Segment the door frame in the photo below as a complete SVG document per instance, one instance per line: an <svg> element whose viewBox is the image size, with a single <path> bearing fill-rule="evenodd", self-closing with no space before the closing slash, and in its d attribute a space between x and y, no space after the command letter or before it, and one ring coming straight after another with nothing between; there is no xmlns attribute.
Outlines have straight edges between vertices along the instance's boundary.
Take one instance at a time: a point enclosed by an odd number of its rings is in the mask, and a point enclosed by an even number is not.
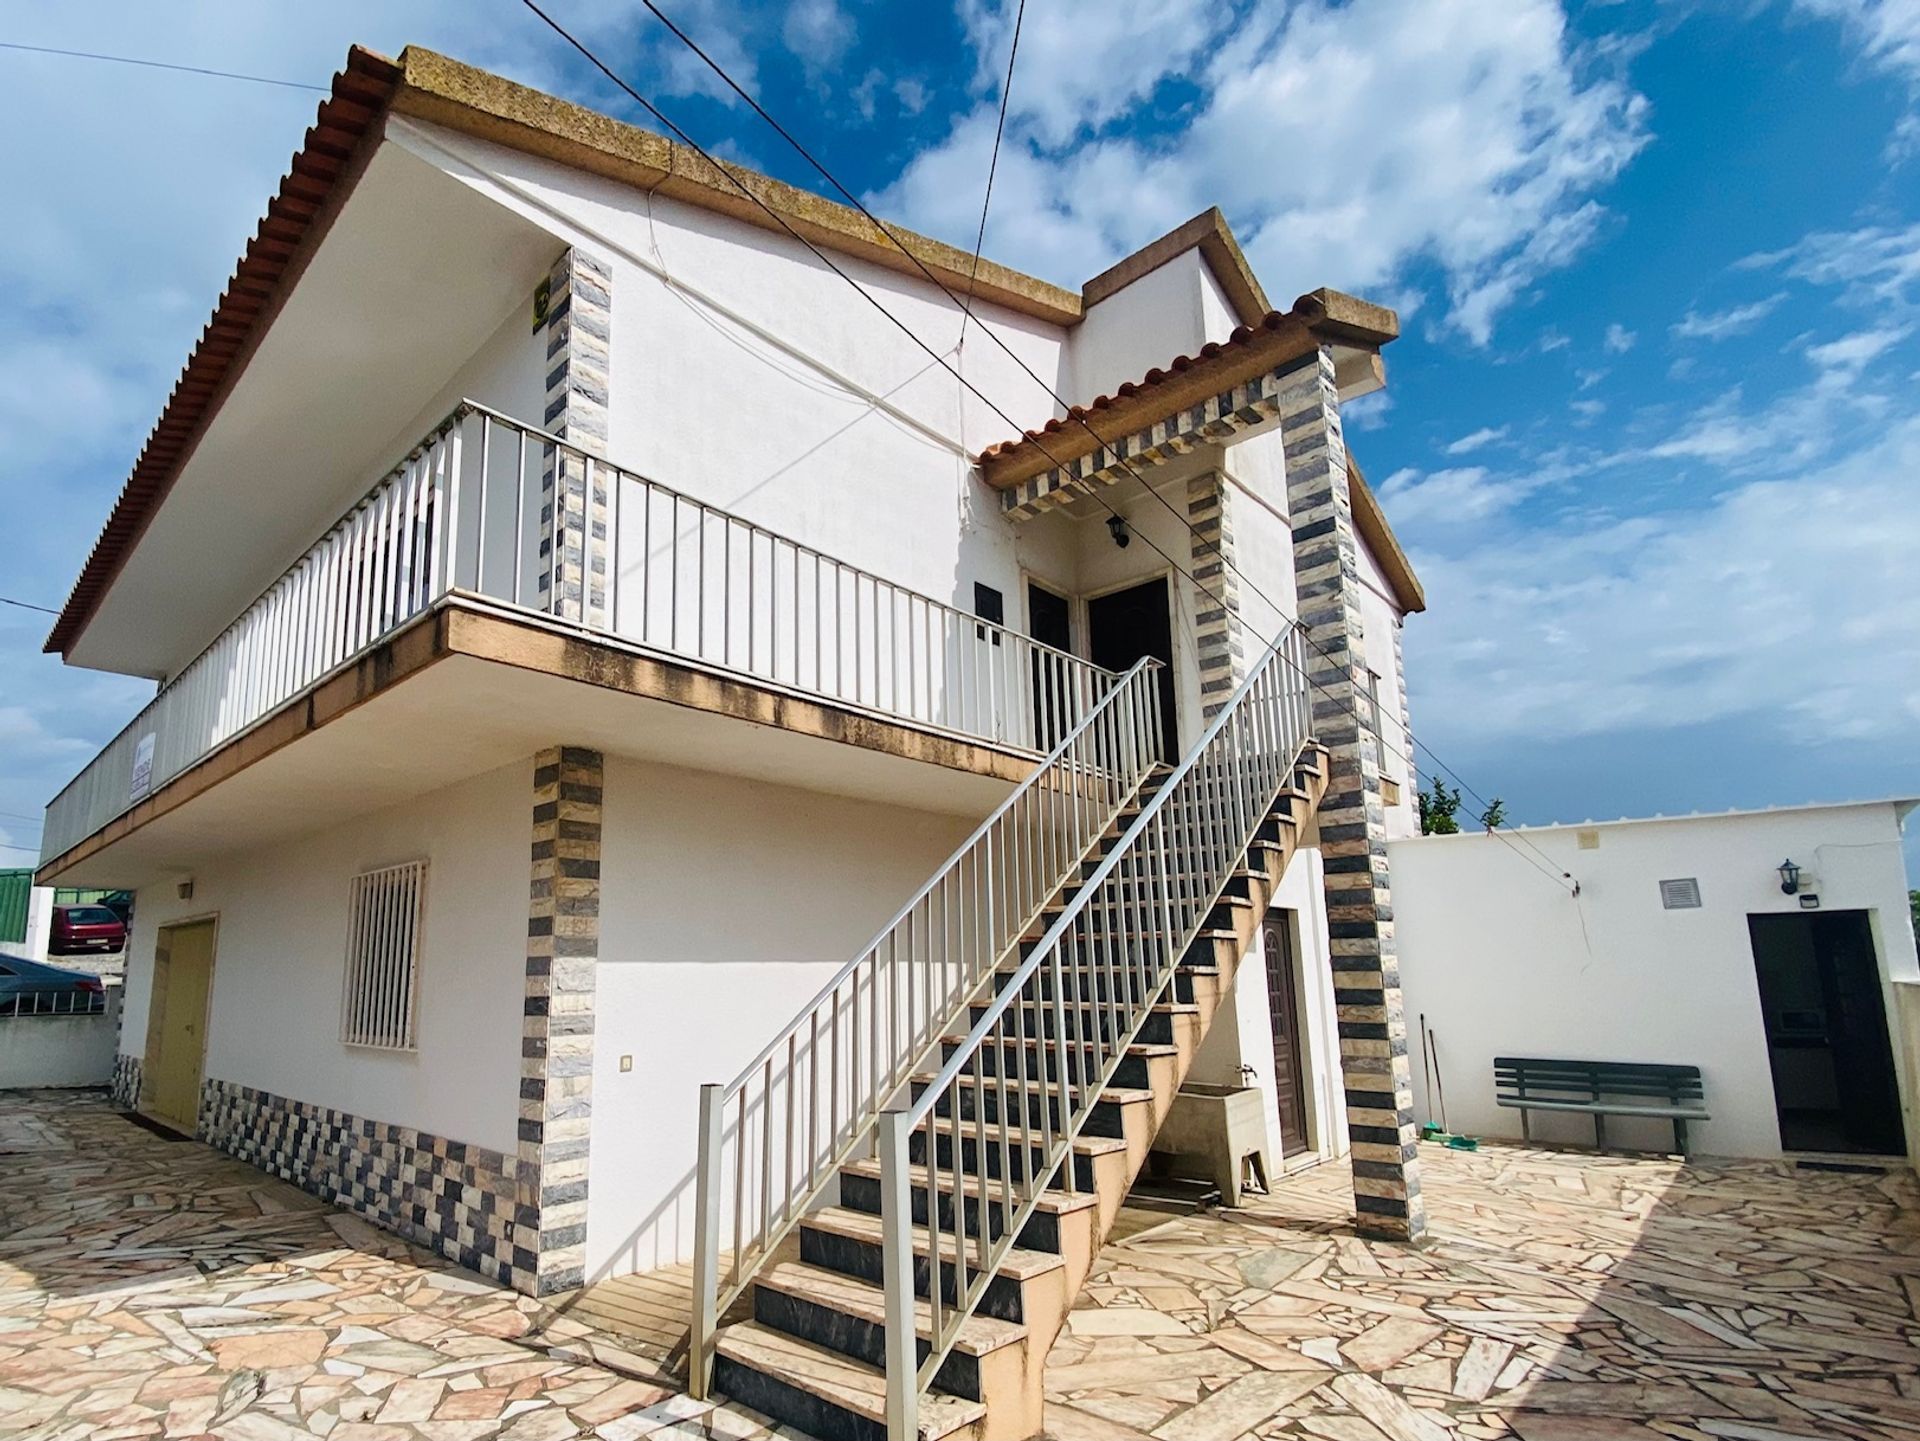
<svg viewBox="0 0 1920 1441"><path fill-rule="evenodd" d="M1176 754L1181 746L1190 745L1205 727L1199 723L1199 712L1188 715L1183 654L1193 648L1194 638L1190 629L1183 634L1178 573L1173 565L1167 564L1126 579L1078 593L1077 633L1080 638L1082 658L1091 661L1093 640L1091 614L1093 602L1109 596L1164 581L1168 616L1170 656L1168 666L1173 715L1168 718L1172 727Z"/></svg>
<svg viewBox="0 0 1920 1441"><path fill-rule="evenodd" d="M1067 652L1083 660L1087 658L1087 636L1084 598L1053 579L1031 570L1023 565L1019 569L1022 634L1034 639L1031 600L1031 588L1037 587L1063 600L1067 604L1070 642Z"/></svg>
<svg viewBox="0 0 1920 1441"><path fill-rule="evenodd" d="M156 928L152 963L149 975L148 1011L145 1044L142 1055L141 1083L134 1107L138 1112L171 1127L179 1127L178 1119L161 1115L154 1108L154 1088L159 1068L154 1064L165 1021L165 997L160 988L160 962L162 943L170 932L206 925L212 926L212 937L207 964L207 978L199 1026L200 1046L200 1084L204 1087L209 1026L218 954L219 911L215 910L163 923ZM171 964L171 949L167 950L169 971ZM197 1115L193 1130L197 1133Z"/></svg>
<svg viewBox="0 0 1920 1441"><path fill-rule="evenodd" d="M1307 998L1301 950L1298 911L1291 907L1269 905L1260 922L1261 963L1268 990L1268 1064L1274 1068L1273 1078L1275 1109L1278 1114L1278 1069L1272 1029L1272 988L1274 977L1274 960L1268 953L1266 938L1269 924L1278 929L1285 952L1285 972L1290 991L1290 1013L1293 1025L1295 1085L1302 1121L1300 1145L1291 1152L1286 1151L1285 1115L1278 1116L1282 1124L1278 1154L1281 1172L1319 1158L1320 1137L1311 1030L1306 1013Z"/></svg>

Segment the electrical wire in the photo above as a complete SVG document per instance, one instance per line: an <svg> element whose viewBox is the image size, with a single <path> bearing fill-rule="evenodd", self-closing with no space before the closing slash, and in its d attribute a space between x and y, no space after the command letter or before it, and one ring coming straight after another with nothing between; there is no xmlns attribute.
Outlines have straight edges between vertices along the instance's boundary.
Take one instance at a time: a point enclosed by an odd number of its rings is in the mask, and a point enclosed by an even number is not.
<svg viewBox="0 0 1920 1441"><path fill-rule="evenodd" d="M969 323L972 319L978 271L984 245L984 237L1009 105L1014 70L1024 18L1025 0L1020 0L1012 36L1005 78L1003 83L988 176L984 187L980 218L969 275L967 296L962 315L959 343L964 344Z"/></svg>
<svg viewBox="0 0 1920 1441"><path fill-rule="evenodd" d="M26 602L8 597L0 596L0 603L20 608L57 616L61 614L58 610L32 603Z"/></svg>
<svg viewBox="0 0 1920 1441"><path fill-rule="evenodd" d="M648 10L820 175L837 192L896 246L921 274L962 310L962 340L972 313L973 291L983 244L986 215L1006 113L1025 0L1021 0L1001 102L999 124L968 289L964 299L942 282L898 235L863 203L822 161L659 7L655 0L641 0ZM600 59L530 0L522 2L614 82L705 158L711 159L703 149L606 66ZM1080 408L1072 405L989 327L981 327L988 338L1057 403L1065 413L1101 446L1111 449L1110 441L1096 430ZM1426 752L1436 768L1487 810L1492 804L1429 746L1408 731L1408 744ZM1125 457L1118 457L1119 466L1203 545L1207 545L1192 522L1143 478ZM1407 765L1417 775L1420 769L1412 756L1400 753L1385 740L1376 721L1370 724L1355 706L1337 700L1321 685L1321 693L1347 709L1364 729L1371 731L1379 747ZM1211 543L1212 552L1225 568L1232 570L1275 615L1288 620L1286 611L1216 545ZM885 314L930 355L934 354L856 282L807 241L809 249ZM1537 845L1510 826L1496 827L1493 833L1515 837L1551 867L1553 862ZM1018 431L1024 429L988 400L950 365L944 368ZM775 212L728 172L732 182L796 238L802 238ZM1302 627L1298 627L1302 640L1325 660L1341 663ZM1118 511L1095 491L1088 491L1113 517ZM1147 544L1178 570L1178 564L1149 539ZM1223 599L1182 570L1202 591L1217 600ZM1557 882L1565 883L1569 874L1556 868L1552 872ZM1055 458L1035 439L1034 445L1051 461ZM1429 778L1437 778L1430 768Z"/></svg>
<svg viewBox="0 0 1920 1441"><path fill-rule="evenodd" d="M796 229L779 212L633 86L533 0L522 0L522 4L580 54L583 58L717 172L788 235L806 248L822 265L846 283L914 345L954 377L957 382L1010 427L1020 431L1022 426L951 364L824 251ZM765 120L904 252L916 267L957 305L965 305L955 293L936 278L898 237L860 204L816 158L674 23L650 0L641 2ZM1214 592L1149 537L1142 537L1150 548L1205 595L1225 605L1224 598ZM1321 684L1320 692L1353 716L1363 729L1368 730L1382 749L1393 750L1379 734L1377 726L1369 723L1358 707L1335 696ZM1250 587L1309 644L1329 659L1328 652L1314 643L1303 628L1249 580ZM1061 463L1036 438L1030 443L1057 466ZM1095 491L1090 494L1116 518L1120 513ZM1016 361L1046 390L1059 396L1015 356ZM1566 879L1562 874L1543 870L1555 884L1565 887ZM1014 353L986 327L982 328L1010 355ZM1129 466L1125 467L1149 492L1152 488ZM1410 758L1395 754L1417 772L1419 768ZM1304 669L1296 667L1310 685L1317 684ZM1501 840L1519 853L1505 834L1495 831ZM1529 864L1540 870L1538 863L1529 859ZM1099 440L1098 432L1087 429Z"/></svg>
<svg viewBox="0 0 1920 1441"><path fill-rule="evenodd" d="M0 42L0 49L68 58L75 58L255 83L300 90L327 93L327 87L270 77L172 63L141 58L31 45L15 42Z"/></svg>

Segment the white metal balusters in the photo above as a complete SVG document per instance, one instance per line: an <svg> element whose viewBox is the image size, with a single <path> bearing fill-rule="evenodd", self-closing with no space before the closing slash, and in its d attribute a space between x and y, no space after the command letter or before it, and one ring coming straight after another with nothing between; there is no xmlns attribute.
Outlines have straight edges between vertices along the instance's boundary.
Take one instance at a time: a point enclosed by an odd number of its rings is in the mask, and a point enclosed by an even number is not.
<svg viewBox="0 0 1920 1441"><path fill-rule="evenodd" d="M1149 800L919 1097L879 1117L889 1435L899 1441L916 1436L918 1403L1055 1174L1069 1192L1079 1188L1071 1145L1203 925L1295 765L1310 724L1303 643L1291 625L1266 652L1198 742ZM932 1350L918 1356L909 1178L916 1135L929 1198L952 1189L951 1214L928 1204ZM966 1235L965 1188L970 1180L980 1188L978 1235ZM984 1219L991 1203L1007 1218L996 1239ZM942 1285L940 1257L951 1259L951 1285Z"/></svg>
<svg viewBox="0 0 1920 1441"><path fill-rule="evenodd" d="M768 686L963 737L1044 753L1088 715L1114 682L1100 667L900 586L641 476L477 403L464 401L161 692L49 806L41 859L63 853L167 781L451 594L474 597Z"/></svg>
<svg viewBox="0 0 1920 1441"><path fill-rule="evenodd" d="M43 831L42 861L64 852L158 787L423 611L447 589L446 567L455 521L461 441L456 414L435 429L203 651L160 689L155 697L49 805Z"/></svg>
<svg viewBox="0 0 1920 1441"><path fill-rule="evenodd" d="M1060 740L1043 762L963 843L869 944L847 963L731 1083L701 1087L690 1381L697 1395L706 1394L717 1320L833 1181L841 1164L871 1152L873 1123L918 1067L932 1063L949 1023L981 989L1157 763L1160 728L1159 661L1143 660L1126 673Z"/></svg>

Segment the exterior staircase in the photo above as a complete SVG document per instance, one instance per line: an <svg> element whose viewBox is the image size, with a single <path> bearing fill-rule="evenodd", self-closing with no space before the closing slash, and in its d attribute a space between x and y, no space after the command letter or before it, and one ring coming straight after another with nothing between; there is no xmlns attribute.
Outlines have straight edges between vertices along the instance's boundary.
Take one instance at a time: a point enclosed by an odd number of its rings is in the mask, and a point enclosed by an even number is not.
<svg viewBox="0 0 1920 1441"><path fill-rule="evenodd" d="M1050 892L924 1046L871 1125L874 1143L848 1147L784 1236L765 1235L758 1264L744 1269L725 1326L712 1311L706 1348L697 1316L691 1362L693 1381L827 1441L903 1441L909 1437L1023 1441L1042 1432L1044 1361L1242 962L1327 784L1327 753L1305 737L1304 685L1290 634L1274 646L1178 767L1148 762L1130 775ZM741 1107L736 1162L741 1168L752 1125ZM771 1102L761 1135L775 1131Z"/></svg>

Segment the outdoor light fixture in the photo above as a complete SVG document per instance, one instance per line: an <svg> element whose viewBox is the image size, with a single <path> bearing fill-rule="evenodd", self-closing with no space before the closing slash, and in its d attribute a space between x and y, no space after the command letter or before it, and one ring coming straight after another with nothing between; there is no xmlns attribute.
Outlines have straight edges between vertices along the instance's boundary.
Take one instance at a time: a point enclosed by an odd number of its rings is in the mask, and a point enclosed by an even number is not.
<svg viewBox="0 0 1920 1441"><path fill-rule="evenodd" d="M1787 858L1778 868L1781 881L1781 889L1784 894L1793 895L1799 891L1801 868Z"/></svg>
<svg viewBox="0 0 1920 1441"><path fill-rule="evenodd" d="M1131 540L1131 535L1126 522L1122 516L1115 514L1108 518L1107 527L1115 545L1122 549L1127 548Z"/></svg>

